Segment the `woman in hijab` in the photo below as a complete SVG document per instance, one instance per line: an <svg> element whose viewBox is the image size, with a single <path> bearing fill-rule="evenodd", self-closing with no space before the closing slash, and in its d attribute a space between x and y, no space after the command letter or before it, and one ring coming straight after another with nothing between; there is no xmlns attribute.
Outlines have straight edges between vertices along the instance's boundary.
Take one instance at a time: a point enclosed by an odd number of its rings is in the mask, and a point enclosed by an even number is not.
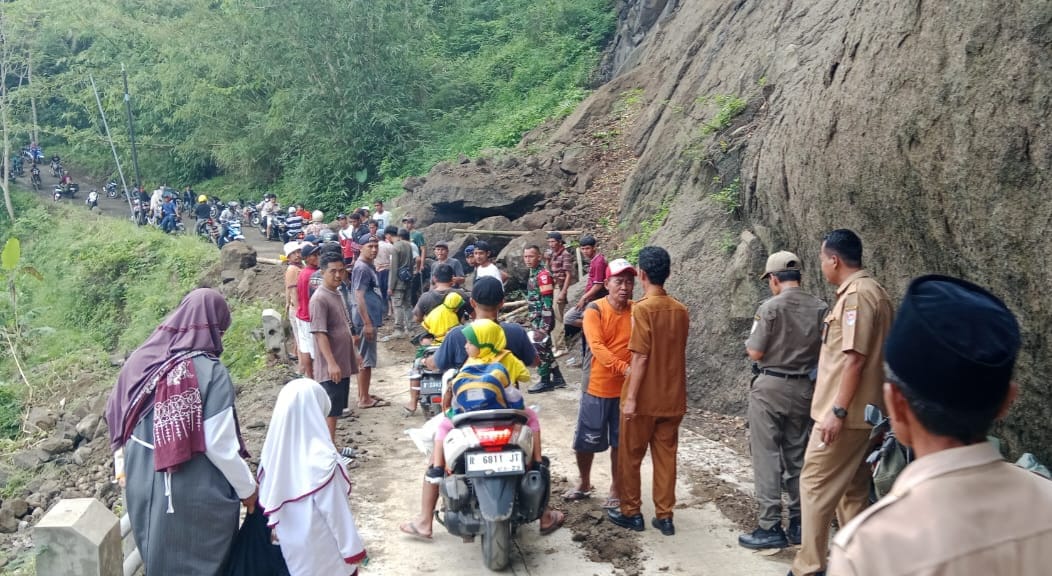
<svg viewBox="0 0 1052 576"><path fill-rule="evenodd" d="M366 553L347 499L351 486L346 470L329 432L325 418L330 410L330 399L318 382L301 377L286 384L278 396L262 452L259 469L260 492L259 501L277 538L291 576L343 576L355 574Z"/></svg>
<svg viewBox="0 0 1052 576"><path fill-rule="evenodd" d="M229 307L221 295L212 289L193 290L140 347L131 354L122 369L105 409L118 480L126 486L126 505L147 575L185 574L219 575L224 569L238 525L240 501L251 511L256 501L256 483L247 464L234 407L235 392L228 371L220 361L223 334L231 324Z"/></svg>

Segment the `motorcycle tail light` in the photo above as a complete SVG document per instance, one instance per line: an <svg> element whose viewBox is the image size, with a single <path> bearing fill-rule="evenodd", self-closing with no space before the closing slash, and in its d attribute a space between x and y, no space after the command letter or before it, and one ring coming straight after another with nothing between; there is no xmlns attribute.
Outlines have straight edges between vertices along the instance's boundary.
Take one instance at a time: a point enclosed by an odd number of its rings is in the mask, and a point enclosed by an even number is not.
<svg viewBox="0 0 1052 576"><path fill-rule="evenodd" d="M472 429L479 442L480 447L487 449L497 449L502 448L510 442L512 435L512 430L510 426L485 427L474 427L473 425Z"/></svg>
<svg viewBox="0 0 1052 576"><path fill-rule="evenodd" d="M439 396L435 396L431 398L431 403L434 404L441 404L442 400L443 399Z"/></svg>

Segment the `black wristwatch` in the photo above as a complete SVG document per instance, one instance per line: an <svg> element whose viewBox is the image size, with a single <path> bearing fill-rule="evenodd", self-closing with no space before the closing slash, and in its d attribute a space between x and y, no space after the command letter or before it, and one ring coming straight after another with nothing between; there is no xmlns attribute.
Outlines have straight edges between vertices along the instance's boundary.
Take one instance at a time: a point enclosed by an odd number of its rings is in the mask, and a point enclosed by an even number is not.
<svg viewBox="0 0 1052 576"><path fill-rule="evenodd" d="M848 413L845 408L834 405L832 408L832 412L835 417L842 420L845 419Z"/></svg>

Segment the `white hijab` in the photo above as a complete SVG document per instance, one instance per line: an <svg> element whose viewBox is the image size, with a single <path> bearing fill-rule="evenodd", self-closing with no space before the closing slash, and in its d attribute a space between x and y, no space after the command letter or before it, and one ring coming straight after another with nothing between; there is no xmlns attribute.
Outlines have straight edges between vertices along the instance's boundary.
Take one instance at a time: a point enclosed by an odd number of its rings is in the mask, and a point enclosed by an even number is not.
<svg viewBox="0 0 1052 576"><path fill-rule="evenodd" d="M278 396L262 452L258 471L259 485L258 500L268 515L268 524L273 525L279 521L281 508L284 504L301 499L316 492L334 480L345 485L350 494L350 484L336 448L331 439L325 419L331 405L330 399L318 382L304 377L287 383Z"/></svg>

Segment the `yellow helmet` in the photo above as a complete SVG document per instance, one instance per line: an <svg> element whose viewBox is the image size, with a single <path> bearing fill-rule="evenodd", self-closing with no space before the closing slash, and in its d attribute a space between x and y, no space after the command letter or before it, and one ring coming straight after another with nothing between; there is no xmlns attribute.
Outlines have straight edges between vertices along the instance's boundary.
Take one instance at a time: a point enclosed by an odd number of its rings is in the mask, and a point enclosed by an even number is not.
<svg viewBox="0 0 1052 576"><path fill-rule="evenodd" d="M205 195L200 195L197 200L199 204L200 203L204 203L208 201L208 197Z"/></svg>

